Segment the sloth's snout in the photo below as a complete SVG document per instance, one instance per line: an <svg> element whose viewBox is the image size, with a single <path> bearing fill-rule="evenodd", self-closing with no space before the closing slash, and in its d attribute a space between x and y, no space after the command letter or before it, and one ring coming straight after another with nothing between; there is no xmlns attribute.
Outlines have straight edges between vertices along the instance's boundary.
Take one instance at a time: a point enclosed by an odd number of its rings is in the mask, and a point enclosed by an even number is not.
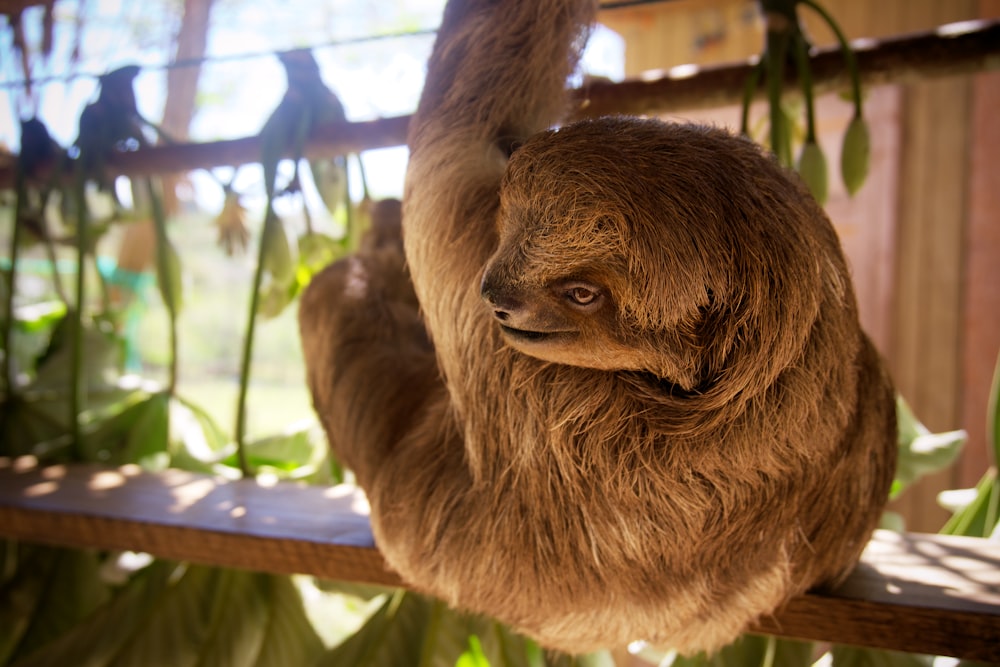
<svg viewBox="0 0 1000 667"><path fill-rule="evenodd" d="M480 289L480 294L482 298L491 309L496 319L502 322L510 320L519 310L523 309L523 303L507 290L494 284L488 273L483 276Z"/></svg>

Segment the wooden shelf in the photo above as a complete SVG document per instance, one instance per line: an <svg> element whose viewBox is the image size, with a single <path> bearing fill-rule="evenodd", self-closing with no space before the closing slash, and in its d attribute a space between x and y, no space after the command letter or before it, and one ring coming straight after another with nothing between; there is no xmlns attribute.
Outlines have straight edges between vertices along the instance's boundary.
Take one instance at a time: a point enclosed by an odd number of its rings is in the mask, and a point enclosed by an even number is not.
<svg viewBox="0 0 1000 667"><path fill-rule="evenodd" d="M221 566L396 586L404 585L375 549L369 525L367 503L361 491L345 486L325 488L288 483L265 486L251 480L232 481L173 469L153 474L132 466L111 469L90 465L38 466L33 458L0 458L0 536L27 541L76 547L141 551L160 557ZM793 600L776 614L760 621L753 631L781 636L1000 662L1000 543L981 539L878 531L853 574L835 592L809 594Z"/></svg>

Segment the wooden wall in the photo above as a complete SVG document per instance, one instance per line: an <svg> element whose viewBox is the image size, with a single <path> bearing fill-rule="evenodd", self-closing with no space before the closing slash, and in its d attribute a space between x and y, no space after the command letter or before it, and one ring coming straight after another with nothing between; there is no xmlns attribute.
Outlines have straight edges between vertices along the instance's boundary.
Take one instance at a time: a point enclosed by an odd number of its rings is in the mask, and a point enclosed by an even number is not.
<svg viewBox="0 0 1000 667"><path fill-rule="evenodd" d="M934 500L939 490L975 485L989 463L985 439L985 409L991 376L1000 346L1000 171L990 164L1000 153L1000 73L930 80L915 85L883 87L866 92L866 116L872 129L873 159L870 180L853 199L840 187L837 169L841 137L851 109L834 94L822 97L818 111L821 140L831 166L831 192L827 210L839 232L852 265L863 323L889 362L897 387L923 422L934 431L965 428L971 436L961 459L955 467L924 480L896 504L912 530L936 531L947 517ZM600 20L626 39L626 69L629 76L686 63L709 64L740 60L760 52L764 32L753 0L684 0L603 12ZM883 37L933 29L943 24L980 17L1000 18L1000 0L892 0L876 3L853 0L821 0L850 39ZM677 114L682 117L737 126L737 109L723 109L712 113ZM820 46L834 44L833 34L803 10L813 42Z"/></svg>

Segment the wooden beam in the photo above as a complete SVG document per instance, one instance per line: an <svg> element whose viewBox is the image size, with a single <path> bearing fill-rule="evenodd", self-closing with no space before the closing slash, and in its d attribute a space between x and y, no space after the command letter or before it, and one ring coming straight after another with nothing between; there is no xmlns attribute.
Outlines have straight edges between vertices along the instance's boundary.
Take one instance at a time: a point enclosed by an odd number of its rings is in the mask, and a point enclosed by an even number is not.
<svg viewBox="0 0 1000 667"><path fill-rule="evenodd" d="M933 31L900 36L882 40L859 40L853 43L863 86L911 83L927 79L1000 69L1000 20L983 20L944 25ZM746 63L692 68L685 66L673 68L665 74L649 80L630 80L619 83L595 82L575 93L582 106L576 116L589 117L618 113L637 114L658 114L672 111L717 108L741 103L746 80L754 64ZM816 93L850 89L849 75L840 48L816 49L809 62ZM799 86L789 70L786 90ZM763 84L758 90L757 97L764 97Z"/></svg>
<svg viewBox="0 0 1000 667"><path fill-rule="evenodd" d="M133 466L111 469L90 465L38 466L32 457L18 459L0 458L0 535L10 538L73 547L143 551L159 557L268 572L309 574L324 578L403 586L373 545L365 497L355 489L343 486L329 488L283 483L267 486L252 480L232 481L173 469L153 474ZM978 539L878 531L853 574L834 591L801 596L755 626L752 631L781 636L1000 662L1000 543Z"/></svg>
<svg viewBox="0 0 1000 667"><path fill-rule="evenodd" d="M402 580L387 568L374 546L368 518L367 500L361 492L349 486L323 487L284 483L266 487L253 480L229 480L177 470L149 473L132 464L112 469L89 465L36 467L31 456L14 459L0 457L0 535L25 541L84 548L143 551L163 558L283 574L303 573L331 579L400 586Z"/></svg>
<svg viewBox="0 0 1000 667"><path fill-rule="evenodd" d="M943 26L936 31L880 41L862 48L857 55L864 85L908 82L928 78L1000 69L1000 21L993 20ZM661 76L652 80L635 80L618 83L594 82L573 93L576 106L575 119L618 113L633 114L653 114L730 105L740 102L745 81L752 68L750 62L702 68ZM262 154L258 136L209 143L162 146L111 155L109 168L115 173L135 176L170 173L258 162ZM405 144L409 115L363 122L329 124L316 128L305 145L305 157L325 157ZM847 76L839 49L822 49L812 57L814 83L818 90L847 89ZM0 187L9 187L13 182L13 161L0 165Z"/></svg>

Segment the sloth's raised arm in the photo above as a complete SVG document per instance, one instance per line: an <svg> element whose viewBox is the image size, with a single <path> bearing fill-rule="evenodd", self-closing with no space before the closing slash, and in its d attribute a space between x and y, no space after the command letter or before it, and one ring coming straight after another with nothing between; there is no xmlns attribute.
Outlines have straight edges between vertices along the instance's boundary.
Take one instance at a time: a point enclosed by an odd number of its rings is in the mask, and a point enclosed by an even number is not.
<svg viewBox="0 0 1000 667"><path fill-rule="evenodd" d="M595 14L596 3L591 0L564 0L557 2L504 2L493 0L449 1L429 68L420 104L410 126L409 143L411 154L407 177L404 220L408 260L423 307L429 310L431 329L435 326L436 304L429 304L431 282L465 289L481 267L496 241L492 229L498 189L509 150L525 138L552 125L564 112L566 83L575 66Z"/></svg>

